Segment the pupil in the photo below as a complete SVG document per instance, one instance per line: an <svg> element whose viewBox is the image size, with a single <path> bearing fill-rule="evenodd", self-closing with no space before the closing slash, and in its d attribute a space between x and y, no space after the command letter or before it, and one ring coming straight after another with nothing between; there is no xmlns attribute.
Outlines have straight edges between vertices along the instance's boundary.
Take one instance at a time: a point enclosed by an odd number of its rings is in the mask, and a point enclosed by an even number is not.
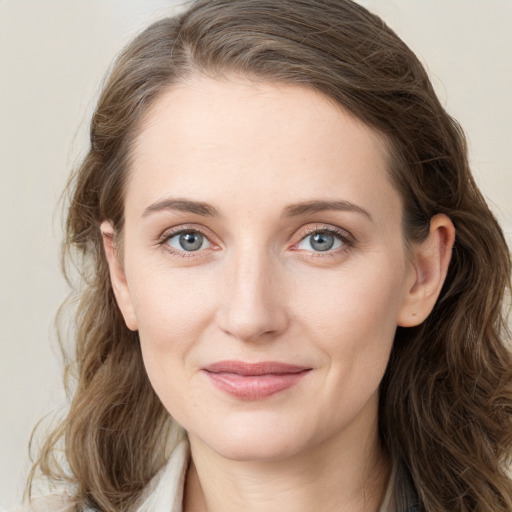
<svg viewBox="0 0 512 512"><path fill-rule="evenodd" d="M180 236L179 240L180 244L183 249L191 251L196 250L200 248L202 244L202 235L196 233L190 232L192 233L185 233Z"/></svg>
<svg viewBox="0 0 512 512"><path fill-rule="evenodd" d="M313 235L313 239L311 243L312 247L316 250L321 251L325 251L331 249L334 244L334 237L327 233L318 233Z"/></svg>

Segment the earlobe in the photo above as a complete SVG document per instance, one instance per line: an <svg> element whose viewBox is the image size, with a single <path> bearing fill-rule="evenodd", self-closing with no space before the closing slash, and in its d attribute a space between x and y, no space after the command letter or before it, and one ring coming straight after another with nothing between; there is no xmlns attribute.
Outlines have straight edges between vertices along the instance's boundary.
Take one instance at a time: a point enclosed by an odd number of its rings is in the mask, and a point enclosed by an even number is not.
<svg viewBox="0 0 512 512"><path fill-rule="evenodd" d="M406 292L397 320L398 325L404 327L412 327L420 324L426 319L434 307L443 285L448 271L453 245L455 241L455 229L450 219L445 214L438 214L431 219L428 239L412 247L414 255L412 265L413 277Z"/></svg>
<svg viewBox="0 0 512 512"><path fill-rule="evenodd" d="M115 297L124 319L127 326L130 330L135 331L138 329L130 294L123 265L120 260L118 247L116 247L115 232L110 222L104 221L100 226L105 252L109 266L110 278Z"/></svg>

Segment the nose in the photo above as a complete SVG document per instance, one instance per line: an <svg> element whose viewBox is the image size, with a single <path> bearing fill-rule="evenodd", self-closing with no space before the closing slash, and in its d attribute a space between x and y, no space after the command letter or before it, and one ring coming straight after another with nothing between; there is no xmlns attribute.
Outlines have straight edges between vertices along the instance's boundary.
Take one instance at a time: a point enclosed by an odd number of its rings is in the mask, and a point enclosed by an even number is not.
<svg viewBox="0 0 512 512"><path fill-rule="evenodd" d="M287 313L285 294L282 272L279 267L279 262L263 251L256 254L250 251L238 251L225 266L225 290L223 303L218 310L218 325L227 334L241 341L248 342L259 342L273 339L286 330L289 320Z"/></svg>

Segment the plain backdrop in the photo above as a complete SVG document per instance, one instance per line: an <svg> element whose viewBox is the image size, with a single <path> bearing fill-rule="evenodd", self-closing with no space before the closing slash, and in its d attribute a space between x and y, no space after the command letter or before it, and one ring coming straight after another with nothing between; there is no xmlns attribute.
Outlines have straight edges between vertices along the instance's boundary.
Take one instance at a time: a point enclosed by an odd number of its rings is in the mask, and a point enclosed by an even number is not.
<svg viewBox="0 0 512 512"><path fill-rule="evenodd" d="M60 209L57 204L68 174L84 152L87 142L87 123L103 76L115 54L149 22L175 12L179 3L171 0L0 0L0 318L1 322L0 359L0 505L8 508L20 499L28 463L28 443L32 428L38 419L65 403L61 382L62 369L52 324L56 310L66 296L67 287L59 271L59 247L62 236ZM362 4L381 15L409 45L426 65L437 91L449 112L460 121L468 136L472 166L477 180L503 226L510 244L512 236L512 0L361 0Z"/></svg>

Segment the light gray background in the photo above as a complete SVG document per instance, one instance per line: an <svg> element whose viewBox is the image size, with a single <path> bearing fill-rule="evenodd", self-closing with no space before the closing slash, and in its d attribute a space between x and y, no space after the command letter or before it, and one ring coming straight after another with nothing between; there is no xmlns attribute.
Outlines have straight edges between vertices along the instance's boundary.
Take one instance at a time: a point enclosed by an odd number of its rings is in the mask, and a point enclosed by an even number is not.
<svg viewBox="0 0 512 512"><path fill-rule="evenodd" d="M0 319L2 324L0 359L0 506L9 507L19 500L23 486L23 476L28 467L27 447L31 429L39 418L65 403L61 388L61 367L52 326L53 317L67 290L59 270L59 246L62 234L60 212L56 205L70 170L84 152L87 138L87 123L101 80L113 57L127 41L150 21L174 12L179 2L168 0L0 0ZM450 112L461 122L468 135L474 174L505 230L510 244L512 240L512 30L512 0L360 0L363 4L381 15L426 63L437 91Z"/></svg>

